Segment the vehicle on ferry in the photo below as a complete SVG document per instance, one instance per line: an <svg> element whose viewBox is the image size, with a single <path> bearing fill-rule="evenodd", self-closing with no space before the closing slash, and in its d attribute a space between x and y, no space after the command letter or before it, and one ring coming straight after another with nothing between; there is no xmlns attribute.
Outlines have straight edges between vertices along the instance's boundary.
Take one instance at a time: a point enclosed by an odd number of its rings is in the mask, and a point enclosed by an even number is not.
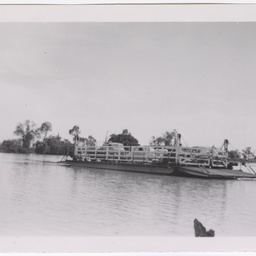
<svg viewBox="0 0 256 256"><path fill-rule="evenodd" d="M150 146L133 146L132 148L131 146L131 151L129 153L130 158L134 160L133 161L145 162L146 161L160 161L163 157L163 152L157 150Z"/></svg>

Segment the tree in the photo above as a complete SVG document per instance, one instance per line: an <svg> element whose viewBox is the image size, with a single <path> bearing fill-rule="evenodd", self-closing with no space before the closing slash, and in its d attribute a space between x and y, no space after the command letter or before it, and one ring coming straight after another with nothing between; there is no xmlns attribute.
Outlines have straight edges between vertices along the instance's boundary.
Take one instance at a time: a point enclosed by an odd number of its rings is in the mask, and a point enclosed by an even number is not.
<svg viewBox="0 0 256 256"><path fill-rule="evenodd" d="M35 153L40 154L48 154L49 152L49 146L47 145L47 141L45 140L43 141L37 141L35 145Z"/></svg>
<svg viewBox="0 0 256 256"><path fill-rule="evenodd" d="M160 145L158 146L163 145L165 144L164 141L163 137L158 137L152 136L150 143L150 145Z"/></svg>
<svg viewBox="0 0 256 256"><path fill-rule="evenodd" d="M40 136L39 131L36 127L35 123L31 121L27 120L22 124L22 123L17 124L14 134L18 136L22 139L22 147L28 149L30 148L32 143L35 138Z"/></svg>
<svg viewBox="0 0 256 256"><path fill-rule="evenodd" d="M128 129L124 129L122 133L122 135L129 135Z"/></svg>
<svg viewBox="0 0 256 256"><path fill-rule="evenodd" d="M150 144L151 145L168 146L171 146L172 145L172 141L176 139L177 133L177 132L174 128L174 130L170 132L168 131L166 131L166 132L161 135L163 136L157 137L153 136L151 139Z"/></svg>
<svg viewBox="0 0 256 256"><path fill-rule="evenodd" d="M47 136L47 133L50 131L52 131L52 124L49 122L44 122L39 129L39 133L42 135L44 135L44 139L43 137L44 140Z"/></svg>
<svg viewBox="0 0 256 256"><path fill-rule="evenodd" d="M242 150L242 152L243 158L249 160L250 159L254 159L254 154L251 150L251 147L246 147L246 148Z"/></svg>
<svg viewBox="0 0 256 256"><path fill-rule="evenodd" d="M231 159L240 159L240 154L238 150L231 150L229 151L228 152L228 157Z"/></svg>
<svg viewBox="0 0 256 256"><path fill-rule="evenodd" d="M90 146L95 146L96 144L96 140L93 136L89 135L91 136L88 136L87 145Z"/></svg>
<svg viewBox="0 0 256 256"><path fill-rule="evenodd" d="M96 144L96 140L93 136L89 135L91 136L88 136L88 138L85 138L79 137L79 141L82 142L83 142L88 146L95 146Z"/></svg>
<svg viewBox="0 0 256 256"><path fill-rule="evenodd" d="M79 138L79 134L81 133L80 130L79 126L76 126L76 125L71 129L69 130L69 134L73 136L73 141L74 141Z"/></svg>
<svg viewBox="0 0 256 256"><path fill-rule="evenodd" d="M44 141L37 141L35 147L35 152L38 154L43 154L62 155L69 155L67 154L73 155L74 149L74 145L69 141L65 139L66 140L62 140L62 138L58 135L56 136L50 136L44 139Z"/></svg>
<svg viewBox="0 0 256 256"><path fill-rule="evenodd" d="M0 149L1 149L0 151L10 153L30 153L30 150L22 147L22 140L20 139L14 139L10 140L5 140L3 141Z"/></svg>
<svg viewBox="0 0 256 256"><path fill-rule="evenodd" d="M131 132L130 134L126 128L121 134L116 134L118 135L114 134L110 135L110 137L108 141L108 142L112 142L121 143L125 146L139 146L138 140L131 135Z"/></svg>

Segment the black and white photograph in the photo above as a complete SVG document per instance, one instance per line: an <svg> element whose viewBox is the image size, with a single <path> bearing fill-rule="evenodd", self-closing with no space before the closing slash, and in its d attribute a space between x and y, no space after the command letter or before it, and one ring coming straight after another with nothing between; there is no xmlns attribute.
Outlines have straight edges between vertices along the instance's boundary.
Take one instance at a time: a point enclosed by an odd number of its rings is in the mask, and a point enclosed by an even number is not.
<svg viewBox="0 0 256 256"><path fill-rule="evenodd" d="M255 118L256 102L256 22L0 22L0 111L1 121L0 144L0 237L158 237L208 239L256 237L256 122Z"/></svg>

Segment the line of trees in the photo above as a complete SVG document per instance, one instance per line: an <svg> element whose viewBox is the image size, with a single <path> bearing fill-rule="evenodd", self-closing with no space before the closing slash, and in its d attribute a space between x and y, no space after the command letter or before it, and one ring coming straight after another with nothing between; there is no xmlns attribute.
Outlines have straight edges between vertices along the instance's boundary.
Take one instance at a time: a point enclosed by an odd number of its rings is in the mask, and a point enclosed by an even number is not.
<svg viewBox="0 0 256 256"><path fill-rule="evenodd" d="M20 123L15 127L14 134L19 137L18 139L4 140L0 146L0 151L11 153L31 153L42 154L65 155L73 156L74 148L74 142L77 140L85 142L86 145L95 146L97 142L95 138L91 135L86 138L80 137L81 132L79 126L75 125L72 129L69 130L69 134L73 137L73 143L66 139L62 139L59 135L48 135L52 130L52 124L49 122L42 123L39 127L32 121L27 120L22 123ZM137 139L125 128L120 134L111 134L105 142L112 142L121 143L125 146L138 146L140 145ZM171 131L167 131L160 136L157 137L153 136L150 141L150 145L155 146L170 146L174 144L176 138L177 132L175 129ZM240 152L237 150L230 150L228 153L230 159L239 159L256 160L255 154L250 147L247 147Z"/></svg>
<svg viewBox="0 0 256 256"><path fill-rule="evenodd" d="M96 139L91 135L86 138L79 137L81 132L79 126L75 126L69 130L69 134L73 137L73 143L66 139L62 139L59 135L48 135L52 130L52 124L49 122L44 122L38 127L33 121L27 120L22 123L20 123L15 127L14 134L19 137L18 139L4 140L0 146L0 151L10 153L33 153L40 154L63 155L68 155L73 156L74 150L74 143L77 139L85 141L87 145L91 145L92 146L96 145Z"/></svg>
<svg viewBox="0 0 256 256"><path fill-rule="evenodd" d="M10 153L26 153L49 154L54 154L58 155L71 154L74 152L74 145L69 140L63 139L58 135L56 136L52 135L48 136L49 132L52 131L52 124L49 122L44 122L38 127L33 121L27 120L22 123L19 123L14 130L14 134L19 137L18 139L6 140L3 141L0 147L0 151Z"/></svg>

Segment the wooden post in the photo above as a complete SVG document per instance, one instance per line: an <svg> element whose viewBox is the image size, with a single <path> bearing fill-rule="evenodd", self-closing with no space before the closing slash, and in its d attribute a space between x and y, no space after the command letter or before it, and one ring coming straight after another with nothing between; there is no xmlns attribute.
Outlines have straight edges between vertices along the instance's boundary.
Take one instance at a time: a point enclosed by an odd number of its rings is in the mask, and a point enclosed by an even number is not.
<svg viewBox="0 0 256 256"><path fill-rule="evenodd" d="M121 155L121 149L119 147L118 156L118 161L120 161Z"/></svg>
<svg viewBox="0 0 256 256"><path fill-rule="evenodd" d="M215 235L215 231L211 229L208 231L206 231L206 228L196 219L194 220L194 224L195 236L198 237L214 237Z"/></svg>
<svg viewBox="0 0 256 256"><path fill-rule="evenodd" d="M108 160L109 146L106 146L105 150L106 154L106 160ZM104 148L103 147L103 149L104 149ZM103 150L103 152L104 152L104 151Z"/></svg>
<svg viewBox="0 0 256 256"><path fill-rule="evenodd" d="M77 157L78 151L77 138L77 136L75 136L75 142L74 153L74 157Z"/></svg>

